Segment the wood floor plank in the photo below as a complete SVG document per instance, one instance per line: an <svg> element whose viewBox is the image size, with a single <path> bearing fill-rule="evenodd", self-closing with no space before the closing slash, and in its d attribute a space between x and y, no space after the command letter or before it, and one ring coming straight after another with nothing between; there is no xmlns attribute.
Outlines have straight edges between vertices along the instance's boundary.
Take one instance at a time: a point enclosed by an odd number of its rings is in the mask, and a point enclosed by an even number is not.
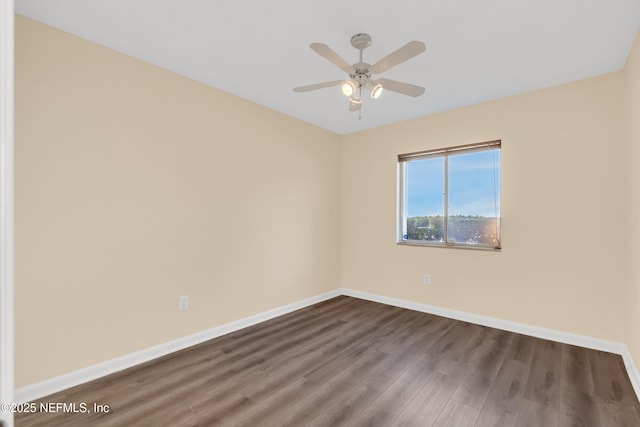
<svg viewBox="0 0 640 427"><path fill-rule="evenodd" d="M322 411L308 426L324 427L339 426L345 426L358 417L361 412L367 407L379 396L379 392L365 386L359 385L354 389L343 399L330 406L326 411Z"/></svg>
<svg viewBox="0 0 640 427"><path fill-rule="evenodd" d="M638 413L634 407L630 406L613 406L599 401L597 405L601 421L601 424L608 427L619 427L640 426L640 418Z"/></svg>
<svg viewBox="0 0 640 427"><path fill-rule="evenodd" d="M367 426L372 427L385 427L391 425L401 412L436 371L437 367L437 363L435 359L425 354L423 354L420 360L414 361L413 365L406 367L402 374L370 405L352 422L349 425L349 427L363 427Z"/></svg>
<svg viewBox="0 0 640 427"><path fill-rule="evenodd" d="M307 367L307 371L304 375L305 377L315 381L320 381L324 378L332 376L336 373L348 368L354 364L354 361L368 357L373 354L381 358L389 355L378 351L371 351L374 347L374 342L375 338L371 337L361 339L353 340L351 344L342 351L327 357L318 364Z"/></svg>
<svg viewBox="0 0 640 427"><path fill-rule="evenodd" d="M620 356L600 351L593 351L589 354L597 406L602 424L614 426L633 425L640 425L640 405L624 369L624 364Z"/></svg>
<svg viewBox="0 0 640 427"><path fill-rule="evenodd" d="M584 348L566 344L563 344L562 347L561 364L560 363L561 373L560 383L562 388L566 388L574 390L587 392L591 395L595 395L592 372L589 357L589 350Z"/></svg>
<svg viewBox="0 0 640 427"><path fill-rule="evenodd" d="M640 407L620 356L553 342L355 298L340 296L260 323L120 372L54 394L34 402L95 403L110 405L109 413L51 413L17 414L15 426L172 426L302 426L350 427L395 425L427 427L431 426L482 427L501 425L510 427L621 426L640 426Z"/></svg>
<svg viewBox="0 0 640 427"><path fill-rule="evenodd" d="M391 426L396 427L432 426L448 402L458 386L458 379L452 377L440 372L436 372L418 392L416 395L402 411Z"/></svg>
<svg viewBox="0 0 640 427"><path fill-rule="evenodd" d="M504 331L492 330L488 333L480 347L477 351L477 355L470 367L467 374L452 397L457 401L480 410L484 404L493 383L504 361L502 357L505 353L511 338L513 334Z"/></svg>
<svg viewBox="0 0 640 427"><path fill-rule="evenodd" d="M193 425L212 426L224 424L223 417L229 417L235 414L245 413L250 410L256 404L245 396L233 393L209 395L205 392L203 395L199 395L194 401L189 400L187 403L187 408L183 410L177 409L173 406L168 409L167 413L156 412L142 423L149 426L172 425L179 426L184 425L189 426Z"/></svg>
<svg viewBox="0 0 640 427"><path fill-rule="evenodd" d="M515 334L511 341L504 357L506 358L515 360L530 364L533 358L537 339L530 336L519 334Z"/></svg>
<svg viewBox="0 0 640 427"><path fill-rule="evenodd" d="M526 363L511 359L506 359L502 365L500 370L494 382L476 423L476 427L505 426L516 426L518 421L520 410L523 404L524 394L524 389L529 371L529 367Z"/></svg>
<svg viewBox="0 0 640 427"><path fill-rule="evenodd" d="M557 409L559 405L560 381L561 353L561 345L555 342L541 339L536 342L531 366L524 395L526 399L540 403L544 406L551 406Z"/></svg>
<svg viewBox="0 0 640 427"><path fill-rule="evenodd" d="M307 350L306 347L302 347L301 351L293 352L291 357L280 357L280 363L274 363L271 361L267 361L261 365L259 370L255 370L247 375L244 379L244 383L251 383L251 391L245 394L253 400L260 400L271 393L274 388L281 387L307 374L310 369L319 367L335 357L335 353L340 354L343 348L353 341L352 337L348 336L334 336L332 340L325 343L326 345L315 350ZM339 370L336 369L319 380L329 377ZM348 359L348 362L353 363L359 359Z"/></svg>
<svg viewBox="0 0 640 427"><path fill-rule="evenodd" d="M425 326L413 331L415 341L410 345L421 349L421 351L430 352L432 348L449 330L455 326L456 321L442 317L436 316L437 317L435 321L430 322ZM396 350L403 347L396 347Z"/></svg>
<svg viewBox="0 0 640 427"><path fill-rule="evenodd" d="M589 392L567 388L563 388L560 404L560 411L559 416L560 426L565 427L607 427L606 423L601 424L595 396Z"/></svg>
<svg viewBox="0 0 640 427"><path fill-rule="evenodd" d="M305 397L309 393L317 387L313 382L303 377L281 389L275 391L263 401L255 403L244 411L225 414L221 425L245 426L250 427L261 425L265 425L287 414L292 414L296 413L295 408Z"/></svg>
<svg viewBox="0 0 640 427"><path fill-rule="evenodd" d="M589 353L596 396L607 403L616 403L624 405L633 405L637 404L637 399L632 389L628 389L629 382L628 378L625 374L624 366L621 356L601 351L593 351Z"/></svg>
<svg viewBox="0 0 640 427"><path fill-rule="evenodd" d="M450 399L449 401L434 423L432 427L450 427L473 426L475 423L479 415L479 410L463 403L459 402L454 399Z"/></svg>
<svg viewBox="0 0 640 427"><path fill-rule="evenodd" d="M541 403L538 401L532 401L525 398L520 412L517 427L560 427L559 420L559 409L547 403Z"/></svg>
<svg viewBox="0 0 640 427"><path fill-rule="evenodd" d="M439 357L469 363L475 358L477 349L482 343L482 339L477 337L486 329L480 326L465 322L456 322L454 326L447 331L429 350L430 353Z"/></svg>
<svg viewBox="0 0 640 427"><path fill-rule="evenodd" d="M285 425L298 426L304 426L311 425L318 422L330 409L348 399L353 395L361 393L364 387L354 381L353 375L351 370L347 369L325 382L318 384L313 384L314 386L299 402L296 406L296 410L288 412L280 412L278 416L269 420L261 419L262 425L285 426ZM370 360L377 360L375 357Z"/></svg>

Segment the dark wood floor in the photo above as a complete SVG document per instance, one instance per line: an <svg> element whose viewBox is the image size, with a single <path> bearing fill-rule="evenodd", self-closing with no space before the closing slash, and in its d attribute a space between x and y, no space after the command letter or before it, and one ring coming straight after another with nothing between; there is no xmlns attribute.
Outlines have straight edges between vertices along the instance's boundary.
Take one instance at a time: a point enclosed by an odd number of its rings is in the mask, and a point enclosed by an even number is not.
<svg viewBox="0 0 640 427"><path fill-rule="evenodd" d="M640 426L640 405L619 356L348 297L337 297L159 359L47 397L34 403L53 402L84 404L92 411L94 403L110 406L110 413L40 413L16 416L16 426L237 426L430 426L483 427Z"/></svg>

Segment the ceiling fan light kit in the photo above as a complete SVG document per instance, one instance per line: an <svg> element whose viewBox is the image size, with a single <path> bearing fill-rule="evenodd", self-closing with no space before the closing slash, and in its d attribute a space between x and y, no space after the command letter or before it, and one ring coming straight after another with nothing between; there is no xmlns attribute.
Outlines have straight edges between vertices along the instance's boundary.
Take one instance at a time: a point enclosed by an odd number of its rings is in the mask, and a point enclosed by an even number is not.
<svg viewBox="0 0 640 427"><path fill-rule="evenodd" d="M349 97L355 92L356 88L356 87L355 83L350 80L346 80L342 85L342 91L345 96Z"/></svg>
<svg viewBox="0 0 640 427"><path fill-rule="evenodd" d="M371 98L375 99L379 98L382 93L384 89L381 83L380 82L368 81L367 87L370 91Z"/></svg>
<svg viewBox="0 0 640 427"><path fill-rule="evenodd" d="M333 86L340 85L344 95L349 97L349 111L361 111L362 103L362 88L368 90L372 99L378 99L383 92L387 90L414 97L420 96L425 92L423 87L384 78L372 80L372 74L378 74L412 58L425 51L425 43L413 40L380 60L373 65L363 62L363 50L371 45L371 37L364 33L358 33L351 38L351 45L359 51L359 61L351 66L341 57L325 44L319 43L311 43L310 48L349 75L349 79L326 82L293 88L294 92L305 92Z"/></svg>

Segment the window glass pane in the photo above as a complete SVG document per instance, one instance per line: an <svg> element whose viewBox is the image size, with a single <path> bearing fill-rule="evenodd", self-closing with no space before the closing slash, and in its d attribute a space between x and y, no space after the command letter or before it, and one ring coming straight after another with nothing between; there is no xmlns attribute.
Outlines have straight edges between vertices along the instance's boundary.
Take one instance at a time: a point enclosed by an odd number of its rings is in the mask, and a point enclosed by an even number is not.
<svg viewBox="0 0 640 427"><path fill-rule="evenodd" d="M500 150L490 150L449 156L448 181L449 186L448 233L448 240L455 243L493 245L499 244L500 186Z"/></svg>
<svg viewBox="0 0 640 427"><path fill-rule="evenodd" d="M406 215L405 234L404 239L434 241L444 241L444 158L432 158L412 161L406 163Z"/></svg>

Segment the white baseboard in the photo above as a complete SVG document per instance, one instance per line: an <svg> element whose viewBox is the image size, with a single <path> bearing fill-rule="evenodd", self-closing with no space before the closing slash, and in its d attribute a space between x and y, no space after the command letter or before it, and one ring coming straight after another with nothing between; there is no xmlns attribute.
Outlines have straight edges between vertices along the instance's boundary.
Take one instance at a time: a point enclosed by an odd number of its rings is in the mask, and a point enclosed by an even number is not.
<svg viewBox="0 0 640 427"><path fill-rule="evenodd" d="M626 369L631 382L637 396L640 400L640 372L635 364L628 347L624 344L624 351L621 355L625 364Z"/></svg>
<svg viewBox="0 0 640 427"><path fill-rule="evenodd" d="M14 402L21 403L32 401L62 390L114 373L189 347L199 344L206 341L294 311L340 295L340 289L328 292L235 321L198 333L181 338L91 366L34 384L19 388L14 392Z"/></svg>
<svg viewBox="0 0 640 427"><path fill-rule="evenodd" d="M201 332L82 369L31 385L17 389L14 394L15 402L22 403L41 398L51 394L131 367L171 353L270 319L340 295L344 295L432 314L463 321L564 343L618 354L622 357L636 395L640 398L640 376L628 348L625 344L518 323L410 301L345 288L341 288L309 298Z"/></svg>
<svg viewBox="0 0 640 427"><path fill-rule="evenodd" d="M405 300L350 289L342 288L340 293L344 295L432 314L463 321L535 337L578 346L617 354L622 357L629 377L637 397L640 399L640 376L627 345L619 343L540 327L483 316Z"/></svg>

